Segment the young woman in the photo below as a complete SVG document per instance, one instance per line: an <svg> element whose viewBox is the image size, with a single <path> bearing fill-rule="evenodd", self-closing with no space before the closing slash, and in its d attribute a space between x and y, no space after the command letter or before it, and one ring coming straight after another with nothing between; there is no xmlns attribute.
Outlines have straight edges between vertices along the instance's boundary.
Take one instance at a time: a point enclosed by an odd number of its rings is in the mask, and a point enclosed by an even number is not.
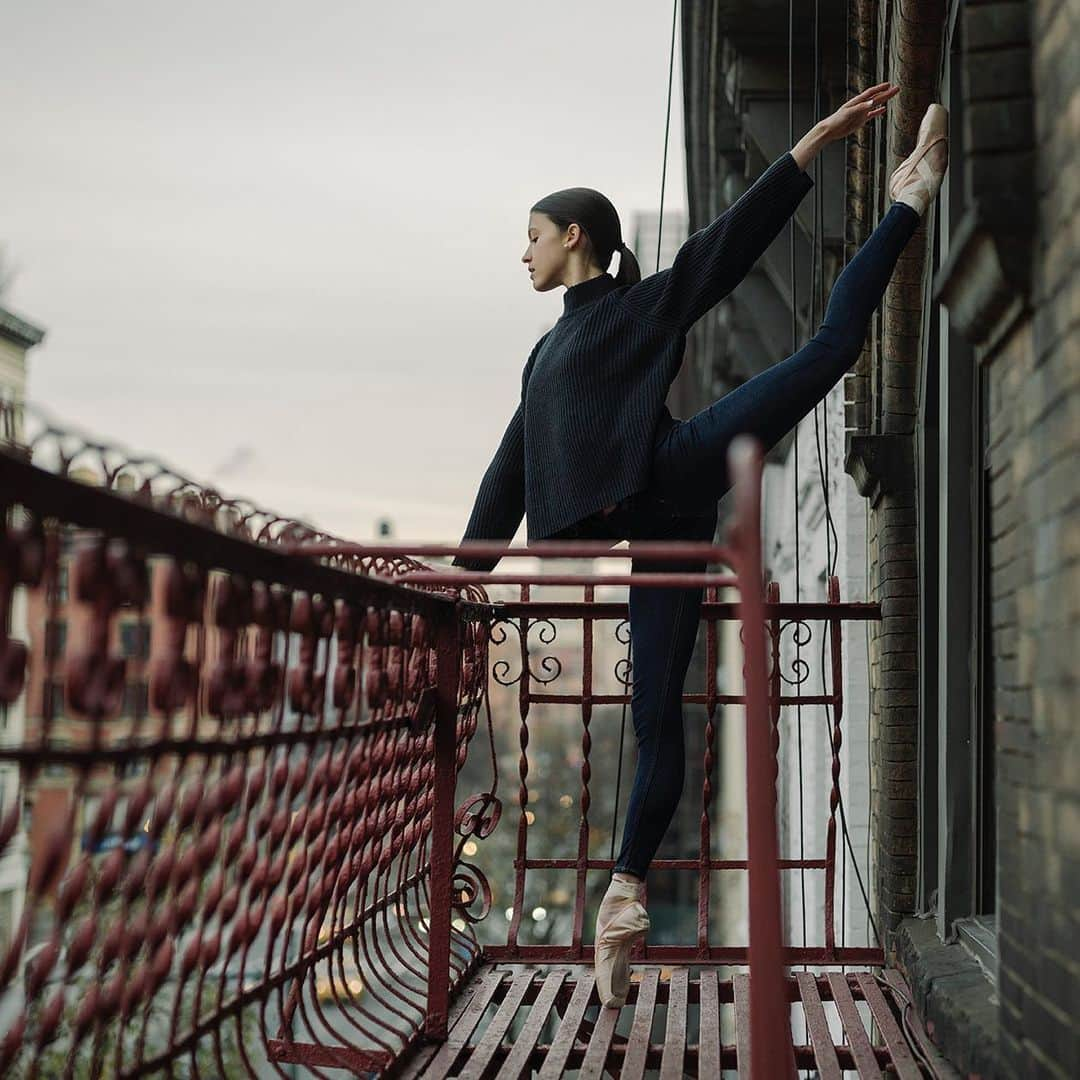
<svg viewBox="0 0 1080 1080"><path fill-rule="evenodd" d="M535 345L523 369L521 400L481 483L463 539L511 540L525 514L529 541L555 538L712 540L717 522L717 501L729 486L726 451L734 435L749 431L769 449L815 407L854 364L896 262L940 186L947 164L947 112L940 104L931 104L922 120L914 152L890 176L890 209L835 281L820 330L800 349L687 420L673 418L663 402L683 359L686 335L691 325L737 285L785 224L814 183L804 170L821 148L880 116L899 87L883 82L860 93L823 120L773 163L731 207L684 242L670 267L642 279L636 261L622 240L619 218L610 201L590 188L569 188L549 195L532 206L524 261L536 292L565 286L563 315ZM619 852L596 922L595 971L601 1004L620 1007L629 990L629 952L650 926L642 901L645 875L681 797L684 774L682 690L696 635L703 588L629 587L633 687L631 701L638 756ZM635 557L630 572L706 569L704 563L651 563ZM499 560L458 556L455 566L490 571ZM604 270L619 250L619 269L614 278Z"/></svg>

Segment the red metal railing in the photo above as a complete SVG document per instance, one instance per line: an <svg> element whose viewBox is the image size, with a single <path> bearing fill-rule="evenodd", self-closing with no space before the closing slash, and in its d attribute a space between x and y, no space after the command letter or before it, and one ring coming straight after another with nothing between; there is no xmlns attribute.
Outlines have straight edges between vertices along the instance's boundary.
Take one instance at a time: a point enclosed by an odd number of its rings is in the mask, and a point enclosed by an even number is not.
<svg viewBox="0 0 1080 1080"><path fill-rule="evenodd" d="M450 999L483 959L589 962L584 936L587 875L612 864L589 853L589 725L593 706L628 701L628 672L618 695L593 693L590 649L598 620L627 620L627 604L594 600L598 584L649 584L644 575L499 575L521 587L518 601L491 603L478 575L434 571L384 545L346 545L311 528L219 496L164 468L46 427L18 452L0 454L5 510L0 546L0 701L27 717L0 747L0 765L19 770L19 795L2 808L0 863L28 836L25 902L0 963L0 1067L29 1075L146 1075L184 1061L195 1075L249 1075L290 1060L320 1070L386 1071L422 1039L445 1037ZM841 605L834 579L827 604L781 605L775 587L762 596L759 538L760 457L745 445L731 458L739 492L736 530L729 545L637 544L623 553L598 544L468 545L468 553L724 560L736 575L655 574L667 586L704 583L708 657L705 694L684 696L708 709L699 856L654 865L698 872L698 930L694 944L650 946L641 954L652 962L749 962L754 1069L791 1071L786 994L782 963L881 962L880 951L837 946L833 924L841 698L840 622L875 615L869 605ZM490 645L509 629L520 635L519 704L520 750L514 912L504 944L481 946L473 927L490 909L490 887L462 849L490 835L501 813L494 787L455 804L455 787L487 690ZM795 702L833 705L832 794L825 857L777 861L775 805L779 709ZM559 860L528 850L529 728L534 705L580 706L584 728L577 855ZM710 841L716 707L747 706L748 859L714 859ZM562 869L574 877L572 939L559 945L528 945L518 940L527 873L536 869ZM529 627L578 620L583 628L582 693L533 690ZM824 946L782 947L777 865L826 874ZM825 695L784 694L779 645L785 630L822 618L830 632L832 689ZM749 946L709 941L714 871L750 872ZM715 677L718 623L734 618L767 631L746 636L746 694L719 693ZM583 601L535 601L529 587L562 582L582 584ZM149 627L149 651L129 648L131 625ZM420 544L413 554L455 553L463 548ZM724 587L739 587L739 603L719 599Z"/></svg>
<svg viewBox="0 0 1080 1080"><path fill-rule="evenodd" d="M487 644L477 624L461 620L457 600L483 596L472 586L410 588L387 579L421 567L405 558L309 560L286 555L281 544L329 539L307 527L216 496L153 462L125 460L103 447L47 428L18 451L0 455L0 486L5 502L0 547L0 696L10 719L0 764L19 773L18 795L6 785L0 850L27 846L24 903L0 959L0 1070L29 1075L144 1075L185 1060L202 1076L253 1074L285 1046L310 1064L381 1069L421 1036L444 1033L449 996L480 958L475 935L451 927L454 779L478 719ZM125 626L149 626L149 656L125 655ZM460 831L483 830L484 815L463 817Z"/></svg>

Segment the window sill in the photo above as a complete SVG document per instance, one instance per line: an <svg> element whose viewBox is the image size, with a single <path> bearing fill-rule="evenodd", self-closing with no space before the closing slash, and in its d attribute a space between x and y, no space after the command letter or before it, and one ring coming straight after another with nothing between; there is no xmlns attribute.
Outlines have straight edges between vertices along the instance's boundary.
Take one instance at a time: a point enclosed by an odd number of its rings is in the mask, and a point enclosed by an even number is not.
<svg viewBox="0 0 1080 1080"><path fill-rule="evenodd" d="M894 961L911 988L915 1007L929 1035L945 1057L964 1075L996 1076L1001 1074L998 1058L998 997L992 979L964 942L969 940L972 948L986 950L989 931L985 924L958 928L960 940L950 944L940 942L933 919L906 918L902 921L893 938ZM965 920L970 925L979 920Z"/></svg>
<svg viewBox="0 0 1080 1080"><path fill-rule="evenodd" d="M998 945L996 916L990 915L957 920L955 924L959 942L978 964L992 987L996 990L997 982Z"/></svg>

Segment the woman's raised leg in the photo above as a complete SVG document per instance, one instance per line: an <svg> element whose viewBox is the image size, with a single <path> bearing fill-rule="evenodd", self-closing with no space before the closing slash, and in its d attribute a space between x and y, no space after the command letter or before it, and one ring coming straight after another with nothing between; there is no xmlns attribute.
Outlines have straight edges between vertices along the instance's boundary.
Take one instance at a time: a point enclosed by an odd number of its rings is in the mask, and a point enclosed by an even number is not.
<svg viewBox="0 0 1080 1080"><path fill-rule="evenodd" d="M761 440L767 451L808 414L855 363L864 343L871 316L880 303L899 256L919 225L920 216L910 205L895 202L838 277L831 292L823 322L817 333L800 350L747 381L702 411L676 425L656 449L652 484L661 496L686 506L707 505L730 488L726 462L728 445L737 434L749 433Z"/></svg>

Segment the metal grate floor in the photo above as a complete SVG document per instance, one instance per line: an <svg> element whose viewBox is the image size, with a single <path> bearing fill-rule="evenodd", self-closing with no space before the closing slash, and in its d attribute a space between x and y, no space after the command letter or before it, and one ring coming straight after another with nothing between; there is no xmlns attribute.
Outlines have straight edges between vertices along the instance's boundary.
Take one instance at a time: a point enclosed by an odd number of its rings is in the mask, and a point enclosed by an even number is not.
<svg viewBox="0 0 1080 1080"><path fill-rule="evenodd" d="M457 998L447 1042L418 1048L400 1075L407 1078L496 1078L616 1077L631 1080L649 1075L662 1078L738 1076L749 1060L748 975L736 969L636 966L629 999L621 1010L599 1008L591 967L497 963L481 966ZM840 1080L842 1076L918 1078L956 1075L938 1054L907 1004L910 995L899 972L881 969L842 973L793 972L788 981L798 1068L815 1069L822 1080Z"/></svg>

